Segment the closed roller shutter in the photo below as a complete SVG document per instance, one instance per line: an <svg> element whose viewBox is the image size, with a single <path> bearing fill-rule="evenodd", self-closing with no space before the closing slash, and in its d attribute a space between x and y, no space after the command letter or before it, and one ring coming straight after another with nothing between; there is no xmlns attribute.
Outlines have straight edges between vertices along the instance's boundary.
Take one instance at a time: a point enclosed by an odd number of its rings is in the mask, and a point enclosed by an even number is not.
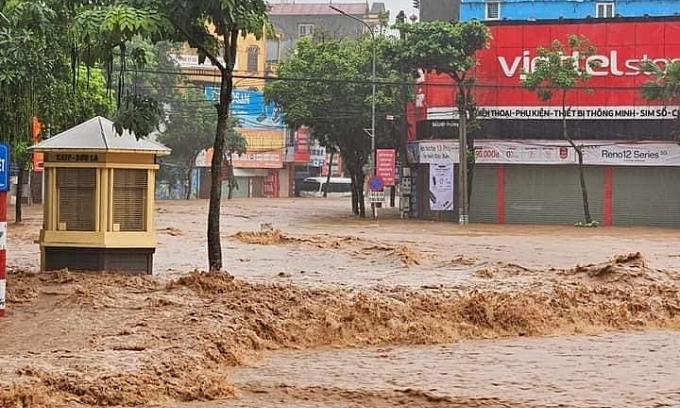
<svg viewBox="0 0 680 408"><path fill-rule="evenodd" d="M505 189L506 194L505 205L506 223L547 224L572 224L584 220L582 199L577 166L549 165L505 165L506 182ZM589 197L589 207L593 219L602 223L604 199L604 167L586 167L585 172L586 183Z"/></svg>
<svg viewBox="0 0 680 408"><path fill-rule="evenodd" d="M680 168L672 167L644 167L613 167L612 204L612 224L617 225L680 226Z"/></svg>
<svg viewBox="0 0 680 408"><path fill-rule="evenodd" d="M141 169L115 169L113 172L113 223L119 225L119 231L145 231L145 225L146 197L147 189L147 181L148 171Z"/></svg>
<svg viewBox="0 0 680 408"><path fill-rule="evenodd" d="M248 184L248 177L235 177L236 185L232 191L232 198L248 198L249 187ZM227 199L228 195L228 180L224 180L222 183L222 197Z"/></svg>
<svg viewBox="0 0 680 408"><path fill-rule="evenodd" d="M470 221L476 223L497 223L497 166L493 165L478 165L475 166L474 172L472 194L470 198Z"/></svg>

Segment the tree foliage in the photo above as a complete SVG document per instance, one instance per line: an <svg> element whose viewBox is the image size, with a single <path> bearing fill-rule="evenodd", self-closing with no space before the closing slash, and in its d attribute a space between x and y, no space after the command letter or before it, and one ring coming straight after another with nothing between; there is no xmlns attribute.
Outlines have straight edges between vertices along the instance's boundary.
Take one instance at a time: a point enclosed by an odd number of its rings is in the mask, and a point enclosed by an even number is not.
<svg viewBox="0 0 680 408"><path fill-rule="evenodd" d="M473 70L478 62L476 53L486 48L491 38L489 28L479 21L454 23L440 21L405 24L405 15L400 14L396 28L400 30L402 39L394 49L390 57L403 72L415 73L416 69L421 69L427 74L432 73L448 75L454 82L458 111L467 113L460 116L461 134L465 140L467 154L465 163L468 167L466 196L464 202L469 207L469 199L472 193L472 182L474 175L475 156L474 151L474 136L479 127L476 120L477 108L473 93L474 77ZM467 214L470 209L465 207L463 214Z"/></svg>
<svg viewBox="0 0 680 408"><path fill-rule="evenodd" d="M463 83L477 63L476 52L486 48L491 37L488 27L477 21L470 22L452 23L440 21L422 22L412 24L397 24L396 26L406 37L394 51L393 59L413 71L418 68L422 68L427 73L432 72L448 75L458 83Z"/></svg>
<svg viewBox="0 0 680 408"><path fill-rule="evenodd" d="M158 137L159 142L173 150L169 158L172 164L179 166L183 171L185 176L186 192L186 198L190 199L191 185L191 175L197 156L212 145L216 123L216 118L213 107L209 105L207 101L203 102L203 94L200 90L189 86L179 100L171 106L164 131Z"/></svg>
<svg viewBox="0 0 680 408"><path fill-rule="evenodd" d="M549 47L538 47L537 52L538 60L533 71L523 73L522 85L535 92L542 101L550 102L557 93L561 103L562 135L574 149L578 159L579 179L582 193L585 221L587 225L594 225L590 212L583 160L583 146L576 144L569 134L567 124L567 93L577 90L592 91L586 86L591 77L589 70L598 66L597 62L587 60L597 51L587 38L571 35L565 45L556 39Z"/></svg>
<svg viewBox="0 0 680 408"><path fill-rule="evenodd" d="M281 78L319 78L312 81L273 80L265 88L265 98L276 103L285 113L285 120L288 126L294 128L304 125L312 129L312 135L325 147L337 147L351 176L356 196L353 205L353 212L365 217L363 205L363 185L365 176L363 167L368 161L371 151L371 140L368 131L371 125L371 106L372 98L371 87L372 41L370 37L365 36L357 40L341 40L317 41L306 39L300 41L289 58L280 65L278 73ZM397 86L379 86L376 92L376 146L388 148L397 146L399 130L393 121L386 121L386 116L403 110L402 94ZM384 81L398 81L399 74L384 56L393 44L388 39L378 36L376 43L378 55L377 76Z"/></svg>
<svg viewBox="0 0 680 408"><path fill-rule="evenodd" d="M653 62L648 60L643 62L642 67L643 72L651 74L653 79L644 83L641 89L641 94L644 99L648 101L661 102L665 104L680 104L680 61L675 61L666 65L663 69ZM680 139L680 113L676 117L675 140Z"/></svg>
<svg viewBox="0 0 680 408"><path fill-rule="evenodd" d="M568 38L566 45L556 40L548 47L538 47L537 52L538 61L533 72L523 72L522 85L530 90L535 91L540 99L546 102L552 100L554 93L558 91L558 96L564 100L568 92L576 88L588 89L586 85L591 77L585 65L588 58L593 55L596 51L587 38L573 35ZM590 61L589 69L597 66L596 61Z"/></svg>
<svg viewBox="0 0 680 408"><path fill-rule="evenodd" d="M34 117L38 117L44 126L40 133L59 132L94 116L109 114L111 106L106 101L99 72L94 72L95 82L91 90L72 80L81 69L79 65L71 60L70 55L72 44L68 29L71 18L70 10L62 1L8 0L0 2L0 96L0 135L10 144L13 163L19 167L17 196L21 196L23 183L31 162L31 154L28 149L32 143L32 123ZM15 215L17 222L21 221L21 200L17 200Z"/></svg>
<svg viewBox="0 0 680 408"><path fill-rule="evenodd" d="M197 1L175 0L117 0L103 7L93 7L80 15L81 38L99 44L105 52L97 59L103 61L116 46L124 56L127 42L136 35L149 38L154 42L165 40L186 42L198 51L200 64L208 61L219 70L221 78L219 99L216 105L217 120L211 167L211 183L208 222L208 261L210 270L222 271L222 255L219 223L221 194L222 169L233 85L233 73L238 47L239 38L252 34L259 39L272 30L267 15L267 3L263 0L211 0ZM119 104L127 109L119 112L115 120L118 124L131 130L139 137L145 136L148 130L153 128L158 117L158 111L153 99L144 95L133 94L124 102L119 98ZM123 96L123 91L119 89L118 94Z"/></svg>

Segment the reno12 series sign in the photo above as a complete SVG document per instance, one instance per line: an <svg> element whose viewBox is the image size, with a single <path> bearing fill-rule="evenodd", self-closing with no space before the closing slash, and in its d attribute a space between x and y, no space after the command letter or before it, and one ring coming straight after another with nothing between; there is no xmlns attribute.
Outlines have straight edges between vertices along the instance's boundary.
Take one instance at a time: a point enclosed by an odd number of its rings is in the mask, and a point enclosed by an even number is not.
<svg viewBox="0 0 680 408"><path fill-rule="evenodd" d="M663 69L670 61L680 61L680 19L669 18L662 20L648 19L595 21L541 22L508 22L492 23L490 27L492 38L489 48L477 54L479 63L475 71L476 85L474 93L480 109L480 118L499 119L562 119L561 98L556 96L549 102L540 101L535 92L522 88L521 83L525 72L532 72L539 60L536 54L536 48L549 46L554 39L566 44L570 35L585 36L597 50L587 61L579 61L592 77L586 86L591 90L577 89L569 92L566 103L569 108L566 115L568 119L618 119L671 119L677 117L679 106L663 106L662 102L646 102L640 95L640 87L652 78L649 74L641 72L642 61L651 60ZM427 86L449 81L442 76L430 73L417 85L422 108L427 108L428 120L446 120L455 111L454 96L451 87ZM562 58L578 60L577 55L566 55ZM589 62L597 62L597 67L589 67Z"/></svg>

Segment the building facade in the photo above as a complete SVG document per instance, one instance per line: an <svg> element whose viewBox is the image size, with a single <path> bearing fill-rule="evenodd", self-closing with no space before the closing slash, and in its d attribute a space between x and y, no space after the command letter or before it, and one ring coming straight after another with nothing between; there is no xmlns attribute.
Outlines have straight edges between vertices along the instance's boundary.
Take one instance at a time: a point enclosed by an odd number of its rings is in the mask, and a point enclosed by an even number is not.
<svg viewBox="0 0 680 408"><path fill-rule="evenodd" d="M529 1L523 0L460 0L460 21L469 21L475 19L484 21L505 20L521 20L526 21L552 19L572 19L629 17L658 16L672 16L680 14L680 4L675 0L556 0Z"/></svg>
<svg viewBox="0 0 680 408"><path fill-rule="evenodd" d="M416 0L415 3L419 11L419 20L424 22L437 21L459 21L460 13L461 0Z"/></svg>
<svg viewBox="0 0 680 408"><path fill-rule="evenodd" d="M591 58L600 62L599 67L591 69L590 92L584 89L572 90L567 99L568 129L572 138L583 145L586 180L593 217L604 225L647 225L680 226L680 149L672 137L679 110L677 103L648 102L641 97L640 88L651 78L640 70L640 63L647 58L662 67L670 61L680 61L680 18L641 18L605 20L565 20L489 23L493 38L489 48L478 54L479 64L474 73L476 80L474 95L479 107L480 130L475 137L476 160L470 207L470 222L572 224L583 219L583 207L575 151L561 136L561 100L543 102L532 92L521 86L522 71L532 71L536 60L536 48L575 34L588 37L597 50ZM413 217L455 221L458 217L457 181L458 155L457 109L455 105L455 87L446 77L429 74L419 78L416 101L410 112L410 141L407 146L411 186L409 197L410 213Z"/></svg>
<svg viewBox="0 0 680 408"><path fill-rule="evenodd" d="M280 61L284 61L300 39L313 36L332 39L347 38L356 38L367 32L367 27L362 23L346 16L331 8L328 3L276 3L271 5L269 15L276 32L276 38L267 41L266 69L274 73ZM285 138L285 160L295 166L291 176L292 183L289 192L294 195L295 189L294 184L307 177L320 175L328 164L323 160L319 160L319 149L315 147L310 129L303 127L299 129L288 129ZM380 27L381 17L385 16L385 3L377 2L370 5L366 2L332 3L331 5L364 22L371 27ZM328 154L322 157L329 158Z"/></svg>
<svg viewBox="0 0 680 408"><path fill-rule="evenodd" d="M356 38L366 32L366 27L361 23L346 16L331 8L331 5L365 22L371 26L379 26L379 14L385 11L384 3L375 3L371 6L365 2L355 3L276 3L271 5L269 15L280 42L276 54L284 60L299 39L316 35L331 38Z"/></svg>
<svg viewBox="0 0 680 408"><path fill-rule="evenodd" d="M237 130L244 136L248 143L248 150L245 155L232 157L235 180L237 187L233 192L233 197L288 197L293 165L285 162L285 150L284 146L286 131L280 112L271 104L265 104L263 90L267 78L273 74L267 63L267 46L273 42L249 35L244 38L239 38L238 51L236 58L234 88L232 95L231 115L238 120ZM204 90L207 102L216 101L219 96L220 75L217 69L208 62L200 64L195 50L185 46L176 52L175 58L183 72L189 80ZM192 189L196 197L209 198L210 174L209 168L212 158L212 149L208 149L197 157ZM228 188L228 175L225 168L223 179L223 192L225 196Z"/></svg>

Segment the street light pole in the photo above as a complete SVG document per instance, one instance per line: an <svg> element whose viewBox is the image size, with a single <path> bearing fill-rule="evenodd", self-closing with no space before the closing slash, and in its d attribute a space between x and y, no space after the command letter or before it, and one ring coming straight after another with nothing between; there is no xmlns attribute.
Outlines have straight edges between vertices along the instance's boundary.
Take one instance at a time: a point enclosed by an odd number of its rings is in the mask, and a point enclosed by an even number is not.
<svg viewBox="0 0 680 408"><path fill-rule="evenodd" d="M363 20L347 13L344 11L332 5L329 5L330 8L339 13L364 25L368 30L371 35L372 41L372 75L371 80L372 84L371 121L371 160L372 174L376 176L377 172L375 136L376 114L376 36L373 28ZM376 204L372 202L371 205L373 218L377 218L377 208Z"/></svg>

